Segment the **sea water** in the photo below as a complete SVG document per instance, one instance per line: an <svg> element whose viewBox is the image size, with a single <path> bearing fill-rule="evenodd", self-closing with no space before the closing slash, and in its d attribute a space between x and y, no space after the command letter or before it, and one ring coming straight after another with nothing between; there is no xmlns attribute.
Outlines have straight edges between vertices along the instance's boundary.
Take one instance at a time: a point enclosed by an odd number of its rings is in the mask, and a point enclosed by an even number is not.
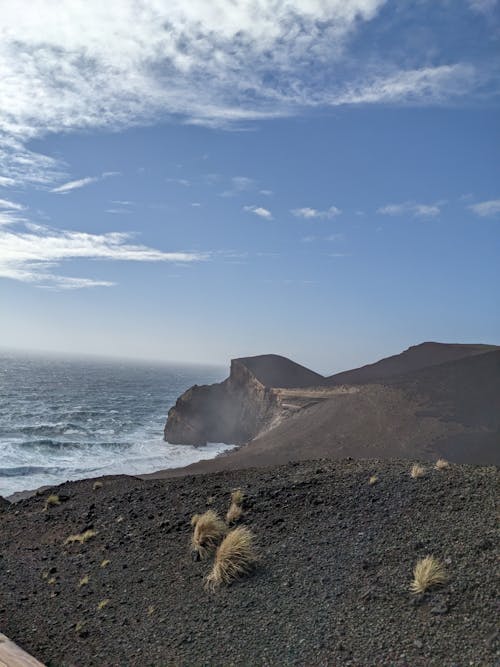
<svg viewBox="0 0 500 667"><path fill-rule="evenodd" d="M111 474L135 474L182 466L203 459L211 458L231 447L216 443L201 447L170 444L163 441L163 430L168 410L180 394L193 384L207 384L221 380L227 373L223 368L188 365L176 365L32 356L0 352L0 495L7 496L13 492L61 483L65 481Z"/></svg>

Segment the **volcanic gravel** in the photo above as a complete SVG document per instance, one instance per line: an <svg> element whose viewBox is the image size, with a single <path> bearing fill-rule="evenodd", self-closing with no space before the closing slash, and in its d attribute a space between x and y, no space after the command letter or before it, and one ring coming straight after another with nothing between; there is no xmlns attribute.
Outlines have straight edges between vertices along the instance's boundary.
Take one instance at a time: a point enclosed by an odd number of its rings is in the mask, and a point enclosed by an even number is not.
<svg viewBox="0 0 500 667"><path fill-rule="evenodd" d="M428 465L425 478L410 479L408 461L336 461L316 460L270 468L233 471L164 480L140 480L128 477L102 478L102 487L94 489L94 480L69 483L0 509L0 630L40 660L51 666L250 666L269 665L320 666L492 666L499 663L496 615L498 608L494 578L497 542L495 505L499 474L496 468L456 465L439 472ZM253 574L238 582L210 593L202 586L212 561L193 562L189 548L191 515L212 507L225 515L231 489L238 487L245 493L244 520L256 535L261 560ZM408 588L416 560L430 553L444 561L450 580L444 586L417 597ZM92 529L98 534L84 544L64 545L67 536ZM45 499L50 492L59 494L62 503L44 510ZM369 485L369 476L378 475L377 483ZM89 583L78 586L86 575Z"/></svg>

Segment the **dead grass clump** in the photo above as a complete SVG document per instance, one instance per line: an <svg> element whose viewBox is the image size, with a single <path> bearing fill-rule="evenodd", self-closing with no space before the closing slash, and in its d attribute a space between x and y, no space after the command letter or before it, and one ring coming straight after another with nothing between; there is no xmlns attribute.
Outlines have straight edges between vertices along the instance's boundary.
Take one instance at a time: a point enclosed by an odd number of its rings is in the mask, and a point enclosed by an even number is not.
<svg viewBox="0 0 500 667"><path fill-rule="evenodd" d="M419 464L415 463L412 467L410 471L410 475L413 479L420 478L425 476L426 472L425 468Z"/></svg>
<svg viewBox="0 0 500 667"><path fill-rule="evenodd" d="M447 576L444 567L440 561L432 555L429 555L424 558L419 560L415 566L413 573L414 577L409 589L416 594L420 594L432 587L444 584L447 580Z"/></svg>
<svg viewBox="0 0 500 667"><path fill-rule="evenodd" d="M88 584L89 582L89 575L86 575L80 579L78 586L79 588L84 586Z"/></svg>
<svg viewBox="0 0 500 667"><path fill-rule="evenodd" d="M103 487L103 483L100 481L95 481L93 485L93 489L94 491L99 489Z"/></svg>
<svg viewBox="0 0 500 667"><path fill-rule="evenodd" d="M192 517L190 522L192 527L194 527L198 521L201 515L199 514L194 514Z"/></svg>
<svg viewBox="0 0 500 667"><path fill-rule="evenodd" d="M233 581L238 579L249 573L255 566L258 559L256 553L254 545L254 535L247 527L238 527L228 533L216 551L215 561L212 570L205 580L205 586L212 589L222 584L229 584Z"/></svg>
<svg viewBox="0 0 500 667"><path fill-rule="evenodd" d="M101 568L105 568L110 564L110 560L109 559L105 559L101 562L100 566Z"/></svg>
<svg viewBox="0 0 500 667"><path fill-rule="evenodd" d="M110 601L110 599L105 599L101 601L100 601L97 606L97 609L100 610L104 609L109 603Z"/></svg>
<svg viewBox="0 0 500 667"><path fill-rule="evenodd" d="M61 503L59 496L55 494L50 494L46 499L44 509L46 512L50 506L54 506L62 504Z"/></svg>
<svg viewBox="0 0 500 667"><path fill-rule="evenodd" d="M198 516L194 526L194 530L191 541L193 552L195 552L199 558L204 559L214 550L221 541L227 532L227 527L215 510L207 510L206 512Z"/></svg>
<svg viewBox="0 0 500 667"><path fill-rule="evenodd" d="M435 465L435 469L439 470L443 470L449 467L449 465L450 465L448 461L442 458L440 458L436 461Z"/></svg>
<svg viewBox="0 0 500 667"><path fill-rule="evenodd" d="M71 535L65 540L65 544L71 544L77 542L81 544L86 542L90 539L97 535L97 531L90 529L80 534Z"/></svg>
<svg viewBox="0 0 500 667"><path fill-rule="evenodd" d="M376 484L378 480L378 476L376 475L372 475L369 479L369 485L374 485Z"/></svg>
<svg viewBox="0 0 500 667"><path fill-rule="evenodd" d="M226 515L226 522L230 525L236 523L241 517L243 513L241 506L233 502L230 506Z"/></svg>
<svg viewBox="0 0 500 667"><path fill-rule="evenodd" d="M241 489L236 489L232 491L231 496L231 503L233 503L237 505L242 505L244 499L244 495Z"/></svg>

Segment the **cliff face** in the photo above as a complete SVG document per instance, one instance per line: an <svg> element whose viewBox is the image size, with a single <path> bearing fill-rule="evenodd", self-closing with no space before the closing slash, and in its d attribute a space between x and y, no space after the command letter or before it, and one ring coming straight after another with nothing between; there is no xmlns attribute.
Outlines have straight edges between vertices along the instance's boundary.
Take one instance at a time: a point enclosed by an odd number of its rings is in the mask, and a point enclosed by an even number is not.
<svg viewBox="0 0 500 667"><path fill-rule="evenodd" d="M165 441L178 444L202 445L208 442L222 442L232 444L240 444L248 441L257 435L263 429L266 422L271 418L276 405L276 394L269 388L265 386L245 364L243 360L232 360L231 365L230 376L222 383L212 385L194 386L186 391L169 411L164 433Z"/></svg>

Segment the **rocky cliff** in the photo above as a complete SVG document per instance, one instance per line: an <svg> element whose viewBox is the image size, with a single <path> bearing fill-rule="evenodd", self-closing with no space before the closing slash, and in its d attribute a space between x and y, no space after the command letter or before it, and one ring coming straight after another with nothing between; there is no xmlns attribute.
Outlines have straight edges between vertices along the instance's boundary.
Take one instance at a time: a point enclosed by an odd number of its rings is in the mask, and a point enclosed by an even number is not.
<svg viewBox="0 0 500 667"><path fill-rule="evenodd" d="M266 429L280 412L280 394L275 388L291 388L324 383L323 377L283 357L276 355L263 355L256 357L235 359L231 361L230 374L226 380L219 384L201 386L195 385L186 391L169 411L164 433L165 441L178 444L202 445L208 442L221 442L233 444L244 444Z"/></svg>

